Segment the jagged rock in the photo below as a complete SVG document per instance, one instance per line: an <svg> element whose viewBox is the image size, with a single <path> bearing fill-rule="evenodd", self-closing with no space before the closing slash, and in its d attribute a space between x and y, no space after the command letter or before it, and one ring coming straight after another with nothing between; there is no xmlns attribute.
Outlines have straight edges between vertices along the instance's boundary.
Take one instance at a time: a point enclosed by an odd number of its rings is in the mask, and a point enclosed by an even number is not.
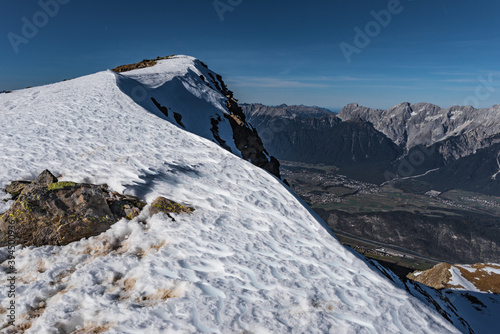
<svg viewBox="0 0 500 334"><path fill-rule="evenodd" d="M235 99L231 97L226 102L226 106L230 112L229 116L228 114L223 115L228 119L233 131L233 138L237 148L241 153L243 159L248 160L255 165L264 169L279 178L281 178L280 171L280 162L274 157L269 155L265 149L261 139L258 134L257 130L248 126L245 120L245 116L242 110L238 105Z"/></svg>
<svg viewBox="0 0 500 334"><path fill-rule="evenodd" d="M344 121L359 118L372 123L375 128L385 134L397 144L409 150L414 147L420 145L430 146L449 137L463 136L460 147L455 148L450 152L442 152L445 154L454 155L459 158L470 154L477 150L499 142L499 138L492 138L500 132L500 119L499 115L500 105L495 105L489 108L476 109L471 106L453 106L447 109L428 103L420 103L410 104L406 102L385 110L367 108L354 103L345 106L338 116Z"/></svg>
<svg viewBox="0 0 500 334"><path fill-rule="evenodd" d="M152 101L159 110L167 117L168 117L168 108L164 106L161 105L156 99L152 97L151 99Z"/></svg>
<svg viewBox="0 0 500 334"><path fill-rule="evenodd" d="M28 185L27 185L23 191L29 191L29 190L34 188L46 186L47 187L52 184L58 182L58 180L50 171L46 170L44 170L39 176Z"/></svg>
<svg viewBox="0 0 500 334"><path fill-rule="evenodd" d="M10 183L5 189L6 192L12 195L12 199L14 199L15 200L21 193L26 186L27 185L31 183L30 181L14 181Z"/></svg>
<svg viewBox="0 0 500 334"><path fill-rule="evenodd" d="M452 275L450 271L451 265L447 263L439 263L431 269L424 272L418 271L408 274L407 278L421 283L425 285L430 286L436 289L443 289L448 287L448 283Z"/></svg>
<svg viewBox="0 0 500 334"><path fill-rule="evenodd" d="M115 194L109 194L107 186L87 184L80 184L72 182L60 182L47 169L32 182L14 181L8 188L12 195L18 193L15 203L0 218L0 246L6 246L11 238L11 244L21 244L26 246L57 245L64 245L88 237L97 235L105 231L120 218L125 217L132 220L146 204L137 199Z"/></svg>
<svg viewBox="0 0 500 334"><path fill-rule="evenodd" d="M193 212L195 209L191 207L184 206L180 204L160 196L160 197L156 198L151 205L150 210L150 217L161 212L167 214L171 219L175 221L175 219L169 214L172 213L181 214L185 213L189 214Z"/></svg>
<svg viewBox="0 0 500 334"><path fill-rule="evenodd" d="M112 193L112 198L108 199L108 203L110 204L110 208L113 213L116 217L124 217L131 220L139 215L141 210L147 205L136 197L128 196L124 196L117 193Z"/></svg>
<svg viewBox="0 0 500 334"><path fill-rule="evenodd" d="M229 114L224 114L224 117L229 121L233 134L233 139L237 149L241 152L242 157L257 166L266 170L277 177L281 179L280 170L280 163L276 158L268 154L256 129L250 126L246 121L246 116L234 97L234 93L228 89L221 76L217 74L216 78L209 72L212 82L219 92L227 98L226 104ZM221 120L216 120L212 118L212 133L219 144L224 147L225 142L218 137L218 124Z"/></svg>

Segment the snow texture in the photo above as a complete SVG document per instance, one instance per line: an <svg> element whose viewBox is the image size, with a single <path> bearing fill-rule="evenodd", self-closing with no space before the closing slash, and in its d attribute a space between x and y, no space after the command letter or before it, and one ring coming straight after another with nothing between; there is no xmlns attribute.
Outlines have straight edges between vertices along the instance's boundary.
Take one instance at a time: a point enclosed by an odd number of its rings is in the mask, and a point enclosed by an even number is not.
<svg viewBox="0 0 500 334"><path fill-rule="evenodd" d="M194 215L175 216L175 223L162 213L149 219L147 206L140 216L131 221L121 220L104 234L60 247L16 248L17 284L17 325L26 327L26 333L57 333L98 330L111 333L457 333L457 329L424 304L373 270L369 264L343 247L326 229L323 221L315 215L275 177L230 153L209 140L181 129L173 119L166 120L146 98L134 99L130 90L136 88L135 95L158 94L158 101L182 114L187 129L210 139L205 122L211 114L226 112L222 95L201 81L199 74L207 71L195 58L178 56L154 67L121 74L106 71L64 82L0 95L0 121L3 126L0 137L0 189L13 180L31 179L47 168L65 180L108 184L113 190L139 196L149 203L160 195L195 208ZM4 247L0 252L2 267L0 285L6 286L6 251ZM9 301L6 289L0 289L1 307L7 308ZM0 212L5 211L13 201L1 202ZM0 329L7 319L1 317Z"/></svg>

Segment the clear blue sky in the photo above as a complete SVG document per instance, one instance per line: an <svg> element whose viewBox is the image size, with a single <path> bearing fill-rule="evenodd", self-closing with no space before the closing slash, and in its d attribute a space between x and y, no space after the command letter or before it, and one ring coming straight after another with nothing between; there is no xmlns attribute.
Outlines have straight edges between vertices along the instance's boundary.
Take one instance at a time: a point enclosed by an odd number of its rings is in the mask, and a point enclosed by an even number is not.
<svg viewBox="0 0 500 334"><path fill-rule="evenodd" d="M216 3L231 6L216 10L212 0L145 1L111 0L58 0L63 3L53 17L43 14L39 1L3 1L0 16L1 38L0 91L44 84L92 73L123 64L170 54L187 54L201 59L222 76L241 102L258 102L275 105L281 103L315 105L331 108L339 108L353 101L371 107L386 108L401 102L430 102L445 107L466 102L480 106L500 104L500 2L493 0L400 0L399 6L392 0L310 1L278 0L221 0ZM388 6L392 8L390 22L376 23L371 11L387 10ZM355 26L365 33L367 23L371 35L369 43L361 40L355 43ZM349 64L340 47L342 41L357 49ZM23 30L26 21L39 24L38 32ZM56 0L41 0L49 4Z"/></svg>

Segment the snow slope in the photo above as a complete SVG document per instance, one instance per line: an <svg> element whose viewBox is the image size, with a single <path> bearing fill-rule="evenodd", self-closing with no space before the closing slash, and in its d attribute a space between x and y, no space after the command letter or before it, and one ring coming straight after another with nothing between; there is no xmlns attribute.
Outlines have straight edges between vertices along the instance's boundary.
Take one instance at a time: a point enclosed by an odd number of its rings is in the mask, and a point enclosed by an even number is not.
<svg viewBox="0 0 500 334"><path fill-rule="evenodd" d="M202 70L195 59L186 57L161 62L162 70L151 68L120 75L107 71L64 82L0 95L0 189L16 179L31 179L47 168L65 180L108 184L114 190L140 196L149 203L159 195L195 207L194 215L176 216L175 223L162 213L149 219L147 209L132 221L121 220L104 234L62 247L16 248L17 286L17 332L36 333L102 332L117 333L457 333L457 329L424 304L377 273L365 262L347 250L325 230L324 223L309 210L272 175L235 156L214 143L182 129L172 120L168 121L153 112L124 92L124 87L133 80L149 90L161 87L170 100L161 101L182 113L187 128L196 129L196 117L190 118L189 114L224 112L222 95L188 85L185 74ZM6 248L0 250L1 269L0 284L6 286L5 262ZM9 302L6 289L0 289L0 304L5 310ZM0 212L4 212L12 202L0 202ZM6 317L1 317L0 328L6 323Z"/></svg>
<svg viewBox="0 0 500 334"><path fill-rule="evenodd" d="M221 119L218 126L220 137L224 140L234 154L241 155L234 143L231 126L222 114L229 114L224 104L227 99L219 90L224 84L217 79L217 74L202 65L200 61L192 57L182 56L176 56L172 59L160 60L156 66L116 74L117 84L122 91L147 110L179 126L174 116L174 111L182 116L182 126L189 131L210 140L215 139L211 130L211 119ZM151 97L169 110L167 118L152 101Z"/></svg>
<svg viewBox="0 0 500 334"><path fill-rule="evenodd" d="M444 317L448 319L459 329L464 333L487 334L497 332L498 322L498 316L500 313L500 295L498 294L480 292L469 282L472 287L468 286L470 290L454 288L442 289L438 290L411 280L402 280L393 273L385 268L374 262L376 267L398 286L408 291L414 296L434 307ZM452 268L460 272L455 265ZM466 280L460 275L462 281Z"/></svg>

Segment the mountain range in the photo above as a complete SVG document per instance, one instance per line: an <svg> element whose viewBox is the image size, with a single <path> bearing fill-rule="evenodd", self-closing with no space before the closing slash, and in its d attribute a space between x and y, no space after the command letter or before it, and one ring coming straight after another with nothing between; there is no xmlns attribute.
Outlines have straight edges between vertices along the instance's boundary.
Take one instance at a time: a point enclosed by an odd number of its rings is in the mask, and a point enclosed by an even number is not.
<svg viewBox="0 0 500 334"><path fill-rule="evenodd" d="M4 126L0 136L0 186L3 190L14 180L32 181L42 170L51 169L59 184L96 184L110 192L140 199L145 205L136 216L121 219L101 234L62 245L0 247L1 283L11 289L0 289L0 329L6 333L378 333L448 333L492 331L495 327L498 299L494 294L471 298L457 291L444 292L400 280L391 272L342 245L327 224L282 181L278 161L267 147L220 77L199 60L188 56L168 56L49 85L0 94L0 120ZM350 148L357 160L348 160L348 154L337 157L338 163L363 163L378 159L371 150L380 147L379 154L397 155L402 148L369 124L356 120L345 125L335 116L318 114L319 121L303 119L310 128L340 127L345 148ZM153 201L160 197L171 199L192 213L187 215L149 214L156 209ZM10 195L3 191L0 212L6 212L15 202ZM13 226L1 234L15 234L17 226ZM477 300L485 306L474 310ZM40 210L26 205L25 210ZM360 138L370 138L368 145Z"/></svg>
<svg viewBox="0 0 500 334"><path fill-rule="evenodd" d="M288 106L266 107L259 104L243 104L242 108L248 120L260 133L268 151L279 159L310 164L302 173L313 175L305 181L298 171L292 187L305 198L321 195L325 198L307 202L337 231L374 241L406 248L426 256L456 263L497 262L500 257L500 232L499 213L486 212L488 207L498 207L500 203L493 198L478 198L483 195L500 195L499 181L495 179L499 170L498 155L500 151L500 114L497 105L485 110L457 106L445 109L426 103L411 104L403 103L387 110L371 109L354 104L346 105L338 115L318 107ZM351 179L369 183L364 186L354 188L347 182L334 181L335 175L344 175ZM317 164L333 165L337 170L332 174L318 171ZM463 193L461 202L451 201L446 195L453 191ZM399 205L393 205L402 191L407 198ZM469 203L483 203L482 207L472 210ZM362 195L364 188L374 189L375 193ZM330 178L332 182L318 182L314 180ZM375 203L372 207L365 209L365 203ZM337 202L346 202L352 205L342 206Z"/></svg>
<svg viewBox="0 0 500 334"><path fill-rule="evenodd" d="M470 106L455 106L445 109L429 103L403 103L386 110L366 108L354 103L346 106L337 114L329 113L321 108L304 109L300 112L300 106L280 106L266 109L260 104L248 104L242 106L249 121L262 133L267 149L281 159L315 163L333 164L339 167L343 173L354 178L379 184L395 179L402 180L411 178L424 184L429 183L435 186L435 190L444 191L457 188L492 195L500 195L500 184L496 177L500 170L498 158L500 151L500 105L482 109L475 109ZM288 108L290 113L282 111Z"/></svg>

